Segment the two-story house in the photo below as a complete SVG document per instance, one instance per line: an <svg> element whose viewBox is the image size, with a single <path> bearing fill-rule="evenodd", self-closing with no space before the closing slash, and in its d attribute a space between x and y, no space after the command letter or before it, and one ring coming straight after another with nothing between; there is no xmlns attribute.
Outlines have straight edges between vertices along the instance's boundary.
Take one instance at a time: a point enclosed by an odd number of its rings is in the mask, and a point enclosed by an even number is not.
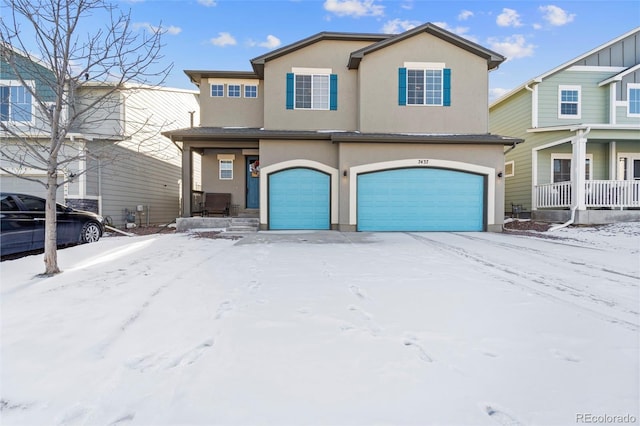
<svg viewBox="0 0 640 426"><path fill-rule="evenodd" d="M197 91L146 86L116 86L112 83L96 82L89 77L68 90L70 98L64 111L65 118L74 111L80 111L85 105L93 106L75 122L59 155L59 182L65 182L58 190L57 201L74 207L99 213L110 218L114 226L124 226L127 221L139 224L172 223L180 213L181 175L181 151L171 140L162 135L161 131L189 126L194 115L198 119L199 104ZM0 132L3 153L0 164L11 173L0 171L0 186L3 191L45 196L45 187L37 182L44 180L46 175L46 161L29 152L29 146L46 145L51 130L40 109L38 99L48 105L56 101L52 93L51 72L46 65L30 59L20 52L14 50L15 58L25 83L35 88L36 100L18 78L11 66L4 62L0 65L0 118L15 134Z"/></svg>
<svg viewBox="0 0 640 426"><path fill-rule="evenodd" d="M530 80L494 102L490 107L490 131L503 132L525 139L525 143L506 151L505 179L506 185L505 208L509 213L514 205L516 212L540 220L594 224L621 221L640 221L640 120L640 28L636 28L552 70Z"/></svg>
<svg viewBox="0 0 640 426"><path fill-rule="evenodd" d="M322 32L251 60L252 72L189 70L185 72L200 89L201 126L164 133L183 146L183 207L184 217L199 210L192 202L192 161L195 155L201 156L203 192L229 193L239 209L257 209L262 229L335 229L350 231L500 231L504 216L504 146L513 146L522 140L488 133L488 73L505 60L503 56L429 23L396 35Z"/></svg>

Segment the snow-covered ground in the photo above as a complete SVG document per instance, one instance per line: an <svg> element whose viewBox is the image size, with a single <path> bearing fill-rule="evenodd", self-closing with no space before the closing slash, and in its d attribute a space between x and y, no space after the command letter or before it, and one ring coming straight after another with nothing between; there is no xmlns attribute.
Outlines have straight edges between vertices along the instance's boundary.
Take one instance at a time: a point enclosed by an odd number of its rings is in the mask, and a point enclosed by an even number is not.
<svg viewBox="0 0 640 426"><path fill-rule="evenodd" d="M98 243L61 250L58 257L64 273L51 278L34 277L43 270L42 255L1 262L1 330L0 413L2 425L572 425L597 420L639 421L640 223L595 228L567 228L550 234L560 239L489 233L258 233L239 240L197 238L191 234L104 238Z"/></svg>

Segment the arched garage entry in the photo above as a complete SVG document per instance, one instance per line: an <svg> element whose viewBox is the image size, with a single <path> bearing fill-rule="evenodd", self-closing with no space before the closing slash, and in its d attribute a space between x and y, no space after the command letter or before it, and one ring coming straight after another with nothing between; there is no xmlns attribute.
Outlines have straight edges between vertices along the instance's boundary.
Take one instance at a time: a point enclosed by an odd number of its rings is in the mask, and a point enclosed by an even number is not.
<svg viewBox="0 0 640 426"><path fill-rule="evenodd" d="M331 176L323 172L309 168L297 167L272 173L268 176L268 211L269 229L304 229L325 230L330 229L331 185Z"/></svg>
<svg viewBox="0 0 640 426"><path fill-rule="evenodd" d="M362 231L482 231L485 227L485 176L461 171L433 168L405 168L379 171L357 175L357 230Z"/></svg>

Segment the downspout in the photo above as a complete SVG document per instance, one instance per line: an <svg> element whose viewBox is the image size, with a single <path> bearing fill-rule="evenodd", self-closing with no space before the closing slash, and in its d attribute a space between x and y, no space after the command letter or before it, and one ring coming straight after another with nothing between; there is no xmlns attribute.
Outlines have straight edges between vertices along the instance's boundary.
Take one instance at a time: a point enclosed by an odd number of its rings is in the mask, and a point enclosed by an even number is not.
<svg viewBox="0 0 640 426"><path fill-rule="evenodd" d="M516 148L517 144L517 143L514 142L513 146L512 146L504 152L505 155L511 151Z"/></svg>
<svg viewBox="0 0 640 426"><path fill-rule="evenodd" d="M572 204L571 210L571 214L570 219L566 222L562 224L556 225L548 229L548 231L556 231L556 230L564 228L574 223L575 217L575 213L578 207L578 203L576 202ZM591 129L590 125L583 134L582 136L585 137L590 133Z"/></svg>

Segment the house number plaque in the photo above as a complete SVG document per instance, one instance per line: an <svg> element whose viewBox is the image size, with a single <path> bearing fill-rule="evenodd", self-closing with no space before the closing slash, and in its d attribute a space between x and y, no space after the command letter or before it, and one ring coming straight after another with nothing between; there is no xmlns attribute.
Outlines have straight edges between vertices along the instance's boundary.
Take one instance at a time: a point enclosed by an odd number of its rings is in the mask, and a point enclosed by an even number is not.
<svg viewBox="0 0 640 426"><path fill-rule="evenodd" d="M429 164L429 160L425 159L419 159L418 161L418 165L427 165Z"/></svg>

